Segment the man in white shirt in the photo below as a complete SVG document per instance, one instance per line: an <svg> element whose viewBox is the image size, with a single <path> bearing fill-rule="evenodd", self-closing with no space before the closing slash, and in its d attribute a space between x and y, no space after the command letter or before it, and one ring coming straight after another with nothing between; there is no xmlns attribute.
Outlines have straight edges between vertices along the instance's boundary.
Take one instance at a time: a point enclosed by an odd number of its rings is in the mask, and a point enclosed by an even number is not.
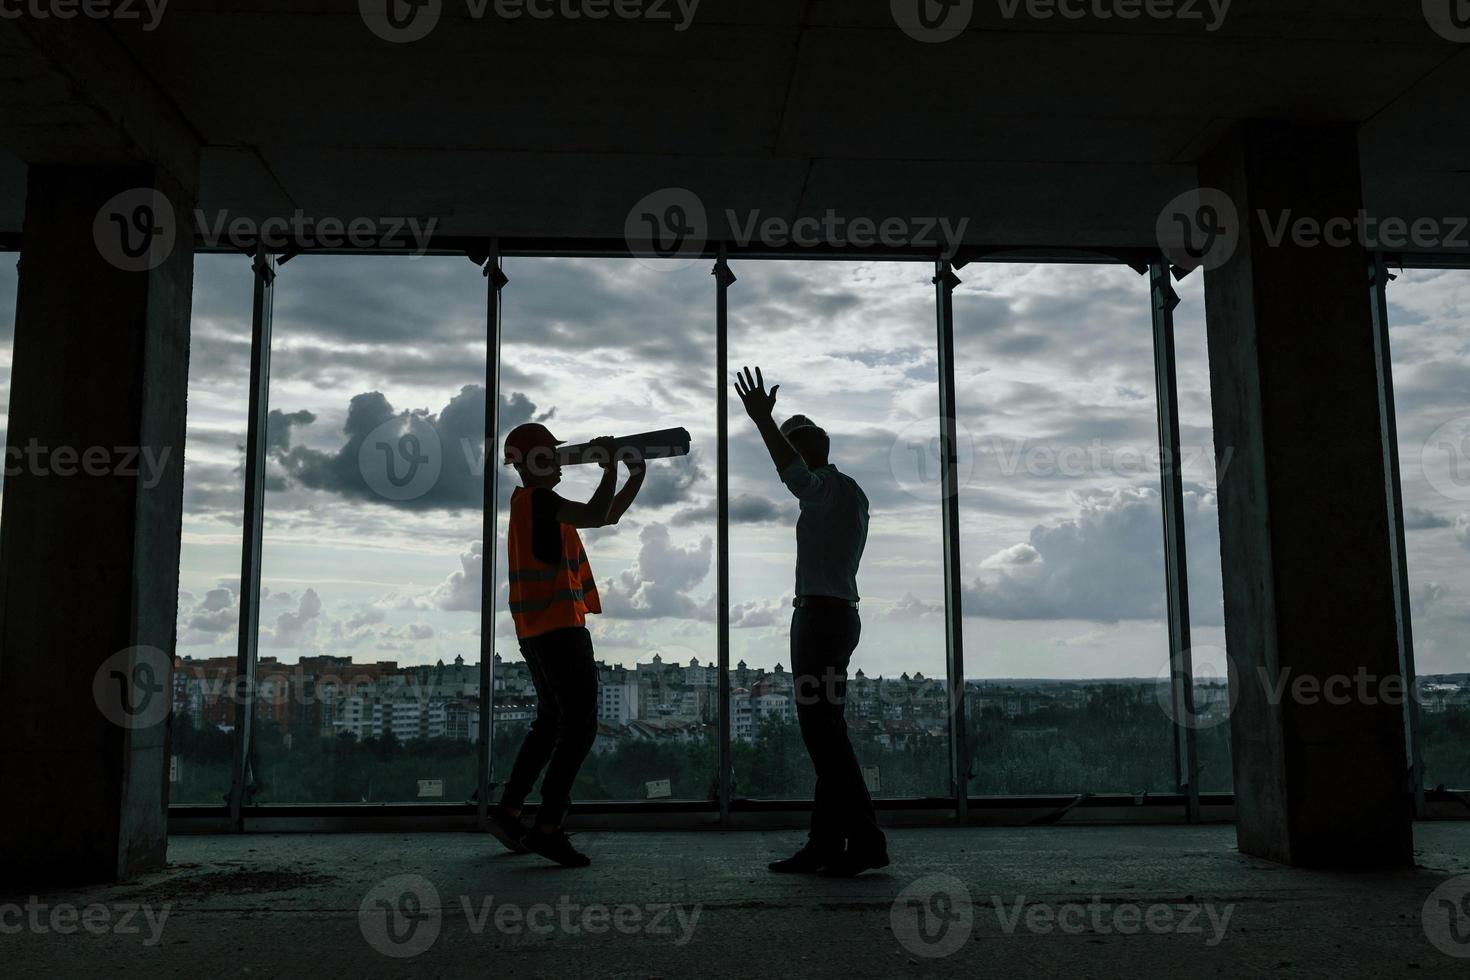
<svg viewBox="0 0 1470 980"><path fill-rule="evenodd" d="M829 435L804 415L795 415L778 427L772 416L779 384L767 392L758 366L753 377L747 367L734 384L748 415L757 426L782 482L801 503L797 532L796 586L791 634L791 657L798 722L817 777L809 842L792 857L770 864L772 872L851 876L889 864L885 837L878 827L873 805L847 732L844 715L847 669L861 634L856 577L867 538L869 503L858 483L829 463Z"/></svg>

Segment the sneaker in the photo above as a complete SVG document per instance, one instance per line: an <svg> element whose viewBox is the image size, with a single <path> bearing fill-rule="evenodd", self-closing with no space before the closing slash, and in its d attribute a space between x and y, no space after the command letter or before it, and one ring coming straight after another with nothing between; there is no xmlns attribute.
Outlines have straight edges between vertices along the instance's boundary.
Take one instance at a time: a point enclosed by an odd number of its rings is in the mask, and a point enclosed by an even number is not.
<svg viewBox="0 0 1470 980"><path fill-rule="evenodd" d="M541 831L538 827L528 831L522 841L525 848L565 867L588 867L591 862L589 857L575 850L564 831L558 830L549 833Z"/></svg>
<svg viewBox="0 0 1470 980"><path fill-rule="evenodd" d="M822 868L841 858L841 853L816 850L807 845L789 858L769 863L768 867L772 872L790 874L809 874L816 873Z"/></svg>
<svg viewBox="0 0 1470 980"><path fill-rule="evenodd" d="M491 834L513 853L526 853L527 849L523 842L526 835L526 829L517 817L511 814L507 808L498 804L489 808L487 818L487 828Z"/></svg>

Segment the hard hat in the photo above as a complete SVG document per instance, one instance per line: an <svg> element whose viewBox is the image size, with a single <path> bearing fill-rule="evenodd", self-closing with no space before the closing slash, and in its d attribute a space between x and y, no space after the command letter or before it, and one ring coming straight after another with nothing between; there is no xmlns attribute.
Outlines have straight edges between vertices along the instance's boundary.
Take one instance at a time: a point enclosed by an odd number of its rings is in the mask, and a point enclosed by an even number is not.
<svg viewBox="0 0 1470 980"><path fill-rule="evenodd" d="M507 435L504 448L505 464L524 464L534 451L543 449L549 451L562 444L545 426L539 423L526 423L516 427Z"/></svg>

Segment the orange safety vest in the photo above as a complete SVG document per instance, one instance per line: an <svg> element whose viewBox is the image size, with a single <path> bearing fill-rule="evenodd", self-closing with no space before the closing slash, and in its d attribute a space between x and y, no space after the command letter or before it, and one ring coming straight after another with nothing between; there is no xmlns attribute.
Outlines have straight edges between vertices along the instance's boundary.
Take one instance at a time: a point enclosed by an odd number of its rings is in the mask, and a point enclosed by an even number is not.
<svg viewBox="0 0 1470 980"><path fill-rule="evenodd" d="M558 629L584 626L587 613L601 613L600 600L581 539L575 527L561 522L561 560L552 566L538 561L533 554L532 492L523 487L514 490L511 500L508 542L509 603L518 638L528 638Z"/></svg>

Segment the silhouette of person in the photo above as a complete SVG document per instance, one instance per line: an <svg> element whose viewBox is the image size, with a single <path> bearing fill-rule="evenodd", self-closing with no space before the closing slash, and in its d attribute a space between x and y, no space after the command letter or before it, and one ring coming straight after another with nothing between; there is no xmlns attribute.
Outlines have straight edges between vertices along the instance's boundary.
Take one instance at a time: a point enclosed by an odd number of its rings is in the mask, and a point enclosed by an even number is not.
<svg viewBox="0 0 1470 980"><path fill-rule="evenodd" d="M735 387L746 411L758 429L782 482L799 501L794 608L790 638L796 712L803 740L817 776L810 831L806 845L789 858L769 864L771 871L846 877L889 865L885 835L878 829L874 808L848 734L844 715L848 665L861 635L856 577L867 538L869 503L859 484L829 462L830 441L826 432L804 415L794 415L778 427L772 416L779 384L767 391L759 366L752 377L749 367L736 375Z"/></svg>
<svg viewBox="0 0 1470 980"><path fill-rule="evenodd" d="M615 525L635 499L645 479L643 459L627 459L629 478L617 491L618 462L606 437L593 443L604 448L602 480L586 503L568 500L553 492L562 475L555 448L562 444L541 424L529 423L515 428L506 439L505 460L514 466L522 484L512 495L507 547L511 610L521 651L537 694L537 713L520 748L499 804L489 810L489 829L507 848L517 852L532 851L566 867L586 867L591 860L573 847L562 826L574 781L597 736L598 673L585 616L602 612L596 585L577 529ZM528 829L520 822L524 801L545 769L535 824Z"/></svg>

